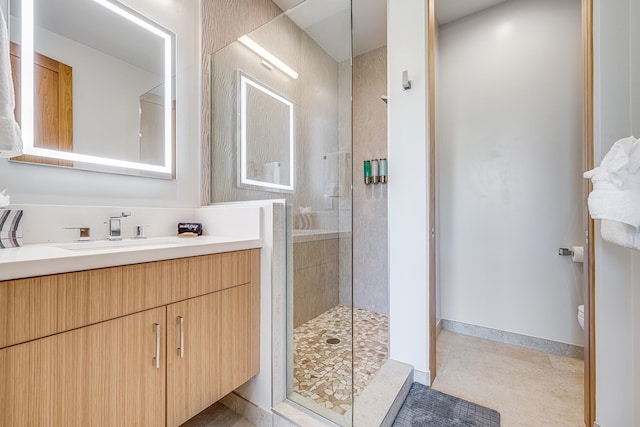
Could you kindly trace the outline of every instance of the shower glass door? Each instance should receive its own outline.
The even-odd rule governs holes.
[[[339,425],[348,426],[353,425],[353,378],[352,277],[352,224],[351,57],[351,5],[349,0],[328,3],[324,0],[307,0],[286,11],[284,15],[272,23],[274,28],[261,28],[265,33],[275,33],[280,28],[291,28],[300,67],[297,106],[296,157],[299,161],[295,197],[289,199],[287,229],[288,246],[287,315],[287,395],[288,399]]]
[[[291,7],[291,0],[273,0],[285,12],[213,54],[211,58],[211,201],[219,202],[277,199],[286,199],[287,205],[287,304],[286,393],[288,400],[302,406],[339,425],[352,425],[353,404],[352,262],[352,134],[351,4],[350,0],[305,0]]]

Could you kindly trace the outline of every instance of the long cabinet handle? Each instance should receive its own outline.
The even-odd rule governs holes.
[[[160,353],[161,329],[160,324],[154,322],[153,326],[155,333],[156,337],[155,348],[155,355],[153,359],[155,367],[155,368],[160,369]]]
[[[180,342],[178,350],[178,355],[180,358],[184,358],[184,349],[185,345],[184,340],[184,317],[178,315],[177,320],[177,321],[179,325],[180,332],[179,341]]]

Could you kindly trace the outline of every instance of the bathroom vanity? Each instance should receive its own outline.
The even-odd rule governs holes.
[[[164,245],[121,250],[101,249],[82,252],[57,248],[61,258],[37,259],[27,251],[45,251],[26,247],[15,250],[24,249],[20,266],[31,265],[31,271],[51,271],[58,264],[59,273],[7,279],[12,263],[0,262],[0,296],[0,425],[15,426],[178,426],[256,375],[259,369],[260,244],[258,240],[175,246]],[[117,266],[123,256],[130,260]],[[101,263],[109,266],[96,268]]]

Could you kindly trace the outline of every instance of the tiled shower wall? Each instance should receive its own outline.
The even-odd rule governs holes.
[[[354,172],[353,195],[353,296],[354,307],[385,314],[389,314],[389,295],[387,249],[387,188],[386,184],[364,185],[362,177],[364,160],[387,158],[387,106],[380,97],[387,94],[387,48],[384,46],[353,58],[353,164]],[[393,179],[393,164],[389,164],[389,180]]]
[[[294,269],[294,290],[293,294],[294,300],[294,329],[339,304],[339,253],[338,249],[339,241],[338,237],[319,240],[294,243],[293,259]]]

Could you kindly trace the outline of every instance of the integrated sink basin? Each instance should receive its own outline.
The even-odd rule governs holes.
[[[134,239],[122,240],[116,240],[112,241],[108,240],[94,241],[83,241],[72,243],[55,245],[55,247],[73,251],[89,251],[127,248],[156,246],[175,245],[185,243],[190,240],[176,237],[168,237],[166,238]]]

